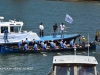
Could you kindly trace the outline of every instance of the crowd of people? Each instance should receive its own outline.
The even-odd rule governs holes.
[[[65,37],[64,36],[64,31],[66,27],[63,22],[60,26],[59,28],[56,22],[52,27],[53,33],[53,38],[55,38],[57,33],[57,30],[60,31],[61,35],[61,38]],[[40,37],[43,37],[44,35],[44,27],[43,23],[40,23],[39,27],[40,31]]]
[[[22,49],[25,50],[54,50],[61,49],[74,48],[78,47],[80,45],[75,44],[75,40],[73,38],[68,44],[68,42],[63,40],[55,41],[52,40],[48,41],[43,41],[45,40],[41,41],[33,39],[32,41],[28,41],[28,39],[27,37],[25,41],[23,41],[23,40],[18,42],[18,48],[22,50]],[[80,38],[83,40],[82,43],[82,47],[85,47],[85,40],[83,36]]]
[[[28,50],[52,50],[61,49],[70,48],[74,48],[75,47],[74,40],[74,39],[70,41],[69,45],[66,41],[61,40],[59,41],[52,41],[54,40],[48,41],[46,41],[42,40],[44,41],[40,41],[33,39],[30,43],[30,40],[29,42],[27,37],[25,41],[23,41],[23,40],[18,42],[18,47],[19,49]]]
[[[57,30],[61,31],[61,37],[62,39],[64,37],[64,33],[63,35],[64,31],[65,27],[66,28],[64,24],[63,23],[59,26],[61,27],[59,29],[57,23],[55,23],[52,28],[53,32],[53,36],[55,39],[57,31]],[[9,34],[8,29],[9,28],[5,28],[3,32],[4,32],[4,42],[6,42],[4,43],[9,42],[8,39],[8,32]],[[38,36],[43,37],[44,37],[44,27],[43,23],[40,23],[39,27],[40,33],[39,31],[40,35]]]
[[[25,41],[23,40],[19,42],[18,43],[18,47],[22,49],[23,48],[25,50],[42,50],[40,49],[44,50],[48,50],[47,49],[51,50],[54,49],[52,50],[58,49],[62,49],[70,47],[71,48],[72,47],[73,48],[77,47],[76,46],[74,42],[75,42],[74,38],[73,40],[70,40],[70,43],[66,43],[68,42],[62,40],[58,41],[52,41],[54,40],[48,41],[40,41],[33,39],[30,43],[30,40],[29,42],[27,37]],[[61,38],[64,38],[64,30],[66,27],[63,23],[60,25],[60,29],[57,24],[58,23],[55,23],[52,28],[53,32],[53,38],[55,38],[57,33],[56,34],[57,30],[61,31]],[[44,28],[43,23],[40,23],[39,27],[40,31],[40,37],[44,37]],[[4,37],[5,41],[4,39],[5,42],[9,42],[8,39],[8,32],[7,27],[4,31]],[[83,46],[84,48],[85,46],[85,42],[86,40],[84,36],[82,36],[81,39]]]

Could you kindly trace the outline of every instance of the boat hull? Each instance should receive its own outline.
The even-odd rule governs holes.
[[[74,51],[74,48],[67,48],[63,49],[49,50],[22,50],[17,47],[18,48],[10,48],[9,46],[1,45],[0,46],[0,52],[1,54],[6,53],[35,53],[48,52],[61,52],[70,51]],[[96,46],[97,45],[93,44],[88,48],[89,47],[80,48],[76,48],[77,51],[88,51],[89,48],[90,52],[92,50],[96,50]]]

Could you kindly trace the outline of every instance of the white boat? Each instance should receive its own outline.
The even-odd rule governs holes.
[[[42,37],[42,38],[38,36],[36,32],[28,31],[30,32],[26,31],[22,31],[22,28],[24,24],[22,21],[10,20],[7,22],[2,21],[4,20],[4,17],[0,17],[0,43],[5,43],[4,38],[4,33],[3,33],[5,28],[7,28],[9,33],[8,34],[8,41],[10,41],[6,43],[15,43],[26,39],[27,37],[29,41],[32,41],[33,39],[38,40],[42,41],[41,40],[47,41],[50,40],[60,40],[63,38],[59,38],[62,36],[58,35],[56,36],[58,37],[54,38],[51,36],[46,36]],[[65,35],[63,39],[69,41],[73,39],[75,39],[81,35],[78,34],[67,34],[69,35]]]
[[[24,23],[21,21],[10,20],[7,22],[2,21],[4,20],[4,17],[0,17],[0,43],[5,43],[4,40],[4,33],[3,32],[5,28],[7,28],[9,33],[8,32],[8,37],[9,43],[18,42],[22,40],[25,40],[25,38],[28,38],[29,42],[30,41],[34,39],[39,40],[40,39],[38,35],[34,32],[30,31],[29,32],[25,31],[22,31],[22,28]]]
[[[75,55],[63,55],[61,56],[54,56],[53,59],[53,67],[52,68],[48,74],[49,75],[100,75],[97,71],[96,66],[98,63],[95,57],[93,56],[89,56]]]

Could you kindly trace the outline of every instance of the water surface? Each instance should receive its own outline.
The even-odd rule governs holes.
[[[77,33],[85,36],[87,41],[88,37],[88,33],[89,35],[89,39],[90,41],[94,41],[95,35],[95,31],[100,29],[100,19],[99,21],[100,15],[100,3],[82,2],[67,2],[55,1],[37,0],[0,0],[0,16],[4,16],[5,17],[5,21],[7,21],[11,19],[16,19],[18,22],[19,20],[24,22],[24,25],[23,30],[30,30],[35,31],[38,33],[39,33],[38,28],[40,23],[42,22],[45,28],[45,35],[50,35],[52,31],[52,27],[56,22],[58,25],[58,26],[62,23],[64,23],[68,28],[65,30],[69,32],[65,33],[68,34]],[[43,56],[43,53],[35,54],[0,54],[0,75],[46,75],[52,65],[52,60],[54,55],[65,54],[75,54],[72,52],[64,52],[62,53],[44,53],[48,56]],[[100,51],[99,53],[100,48],[98,45],[96,51],[92,51],[91,50],[90,55],[95,56],[98,61],[99,64],[100,62],[100,58],[99,60],[100,55]],[[72,24],[65,22],[65,15],[68,14],[74,19],[72,20],[74,20]],[[87,52],[83,51],[79,52],[76,53],[78,54],[87,55]],[[97,68],[100,73],[100,64],[99,65],[98,63]]]

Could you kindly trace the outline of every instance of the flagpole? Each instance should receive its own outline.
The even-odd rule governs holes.
[[[74,50],[75,60],[76,62],[76,48],[74,48]]]

